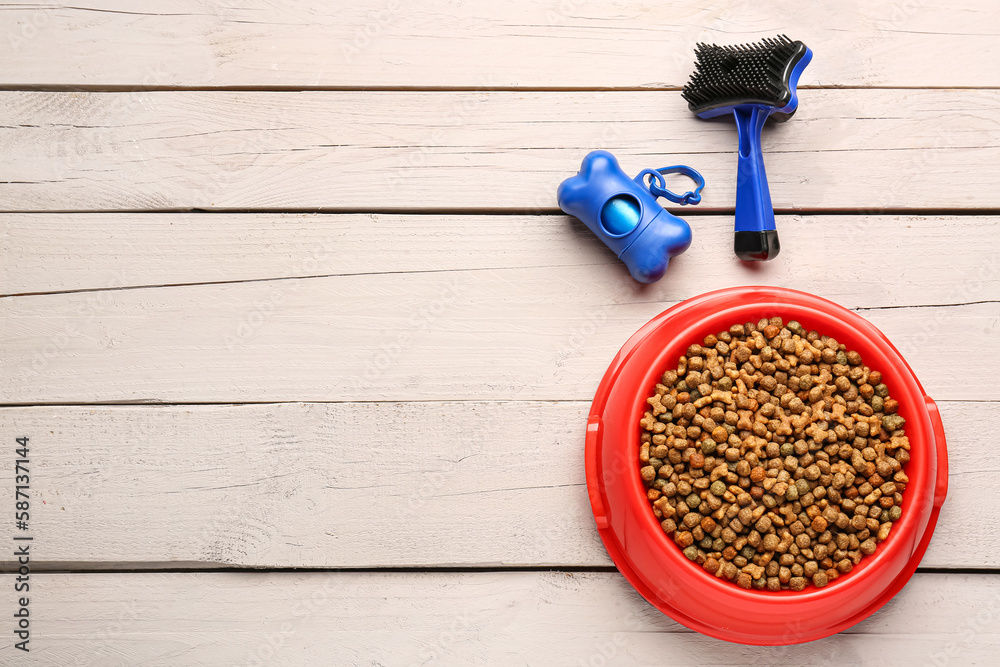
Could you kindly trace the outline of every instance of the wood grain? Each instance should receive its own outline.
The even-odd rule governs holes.
[[[287,573],[39,574],[30,612],[38,619],[30,656],[43,665],[177,665],[345,664],[366,665],[453,664],[659,664],[682,665],[727,664],[811,664],[993,665],[999,648],[1000,578],[996,575],[918,574],[877,613],[842,633],[815,642],[787,647],[754,647],[723,642],[690,632],[650,606],[616,573],[589,574],[552,572],[439,574]]]
[[[281,3],[265,0],[217,3],[181,0],[157,3],[155,10],[141,3],[122,1],[70,5],[12,4],[0,16],[0,28],[9,47],[2,83],[9,85],[226,86],[274,86],[591,87],[614,88],[681,86],[693,67],[693,49],[696,42],[743,43],[784,32],[807,43],[816,54],[801,83],[831,86],[943,87],[1000,85],[997,69],[975,64],[996,60],[999,22],[991,0],[964,0],[959,10],[944,0],[902,2],[887,0],[848,4],[828,1],[803,5],[793,0],[753,4],[730,0],[703,5],[672,0],[649,4],[618,0],[597,3],[580,0],[518,1],[488,4],[433,0],[415,3],[392,0],[336,3],[308,0]]]
[[[0,434],[6,442],[28,434],[32,448],[32,533],[40,546],[33,568],[215,567],[607,566],[611,564],[594,526],[586,491],[583,466],[583,435],[590,402],[417,402],[249,405],[237,406],[97,406],[0,409]],[[998,448],[982,447],[981,425],[1000,419],[1000,402],[940,402],[949,447],[950,489],[923,567],[1000,567],[1000,535],[982,522],[981,491],[1000,465]],[[13,475],[0,476],[0,493],[13,495]],[[2,555],[0,564],[13,567],[11,556]]]
[[[5,45],[0,99],[0,444],[31,436],[32,663],[51,665],[381,664],[995,664],[1000,648],[1000,533],[982,499],[1000,466],[988,427],[1000,420],[995,347],[1000,328],[1000,68],[1000,15],[993,0],[874,0],[865,3],[721,0],[712,3],[551,0],[536,2],[245,0],[241,2],[86,0],[74,4],[17,3],[0,6],[0,37]],[[921,571],[881,612],[844,633],[802,646],[759,649],[706,639],[653,610],[616,572],[514,571],[520,568],[605,568],[611,564],[592,522],[582,469],[583,426],[597,382],[627,336],[656,313],[693,294],[736,284],[773,284],[814,291],[860,312],[890,336],[940,405],[949,444],[950,492]],[[692,118],[678,91],[691,72],[695,42],[744,43],[783,31],[814,49],[794,122],[766,127],[763,145],[784,250],[777,261],[749,267],[736,262],[731,252],[737,139],[732,123]],[[596,147],[614,151],[626,172],[683,162],[707,178],[704,204],[686,213],[697,239],[660,284],[639,288],[580,222],[556,213],[555,188]],[[9,629],[0,643],[0,663],[17,654]],[[13,474],[3,474],[0,495],[13,498]],[[0,571],[16,567],[5,550]]]
[[[674,302],[692,295],[665,281],[649,290],[638,286],[615,265],[538,268],[362,275],[0,298],[0,371],[7,380],[0,386],[0,402],[20,404],[110,402],[221,402],[363,400],[590,400],[608,364],[631,333]],[[940,400],[1000,400],[991,364],[968,364],[968,349],[991,349],[1000,323],[995,300],[956,306],[880,307],[881,282],[865,300],[863,314],[901,350],[931,396]],[[771,282],[799,288],[796,276],[784,275]],[[981,289],[971,293],[988,300],[995,293]],[[955,331],[963,332],[963,345],[955,345]]]
[[[6,119],[0,130],[0,200],[6,211],[250,209],[298,209],[338,211],[554,211],[557,184],[578,170],[583,155],[597,147],[614,150],[628,174],[667,164],[688,164],[702,171],[708,184],[701,210],[731,210],[734,204],[737,137],[732,122],[704,122],[691,115],[678,92],[158,92],[98,93],[0,92]],[[847,209],[875,213],[887,210],[1000,208],[1000,90],[804,90],[794,122],[770,125],[763,140],[772,199],[778,210]]]
[[[566,216],[514,216],[413,214],[210,214],[188,213],[127,214],[0,214],[0,295],[300,277],[549,267],[557,281],[564,267],[593,267],[587,290],[623,289],[626,269],[580,222]],[[663,285],[634,291],[644,299],[667,292],[693,294],[738,283],[783,283],[826,296],[851,307],[943,305],[1000,297],[1000,218],[994,216],[778,215],[782,252],[779,260],[750,267],[739,263],[732,252],[732,216],[688,216],[695,242],[685,254],[673,260]]]

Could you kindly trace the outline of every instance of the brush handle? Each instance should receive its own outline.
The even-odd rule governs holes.
[[[773,108],[760,105],[740,105],[733,110],[738,130],[739,153],[735,218],[735,230],[734,251],[740,259],[751,261],[767,260],[776,257],[780,249],[766,174],[760,145],[762,128]]]

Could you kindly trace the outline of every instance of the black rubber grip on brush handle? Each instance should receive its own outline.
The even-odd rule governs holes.
[[[745,261],[762,261],[772,259],[777,256],[780,250],[779,238],[776,230],[766,230],[760,232],[740,231],[735,232],[734,243],[734,251],[738,258]]]

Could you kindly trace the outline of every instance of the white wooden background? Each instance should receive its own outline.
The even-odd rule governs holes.
[[[1000,413],[1000,67],[1000,9],[993,0],[896,0],[799,2],[464,1],[88,0],[76,4],[0,2],[0,471],[0,508],[13,503],[13,438],[32,437],[32,651],[26,656],[12,647],[13,575],[1,578],[0,663],[52,665],[467,664],[997,664],[1000,653],[1000,528],[992,492],[1000,461],[994,430]],[[884,609],[844,633],[804,646],[773,648],[731,645],[687,631],[646,604],[614,570],[592,523],[583,476],[583,425],[596,384],[620,345],[643,323],[673,303],[710,289],[741,284],[779,284],[815,292],[860,312],[894,340],[941,408],[950,449],[951,487],[937,531],[917,575]],[[691,117],[680,97],[697,41],[750,42],[783,31],[816,52],[803,76],[800,108],[792,122],[765,130],[765,155],[784,250],[773,263],[743,266],[731,254],[735,129]],[[555,188],[595,147],[613,150],[627,171],[686,162],[709,181],[701,207],[682,210],[694,228],[695,242],[656,286],[637,286],[609,251],[555,206]],[[3,546],[0,567],[14,571],[13,549]]]

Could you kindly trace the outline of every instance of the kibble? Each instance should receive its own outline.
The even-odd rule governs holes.
[[[794,321],[784,326],[779,317],[738,325],[689,346],[674,368],[664,372],[641,420],[640,472],[654,516],[687,557],[713,575],[742,588],[803,591],[807,586],[823,587],[876,552],[903,514],[900,504],[909,480],[903,469],[910,458],[910,444],[904,430],[905,420],[881,373],[865,366],[859,353]]]

